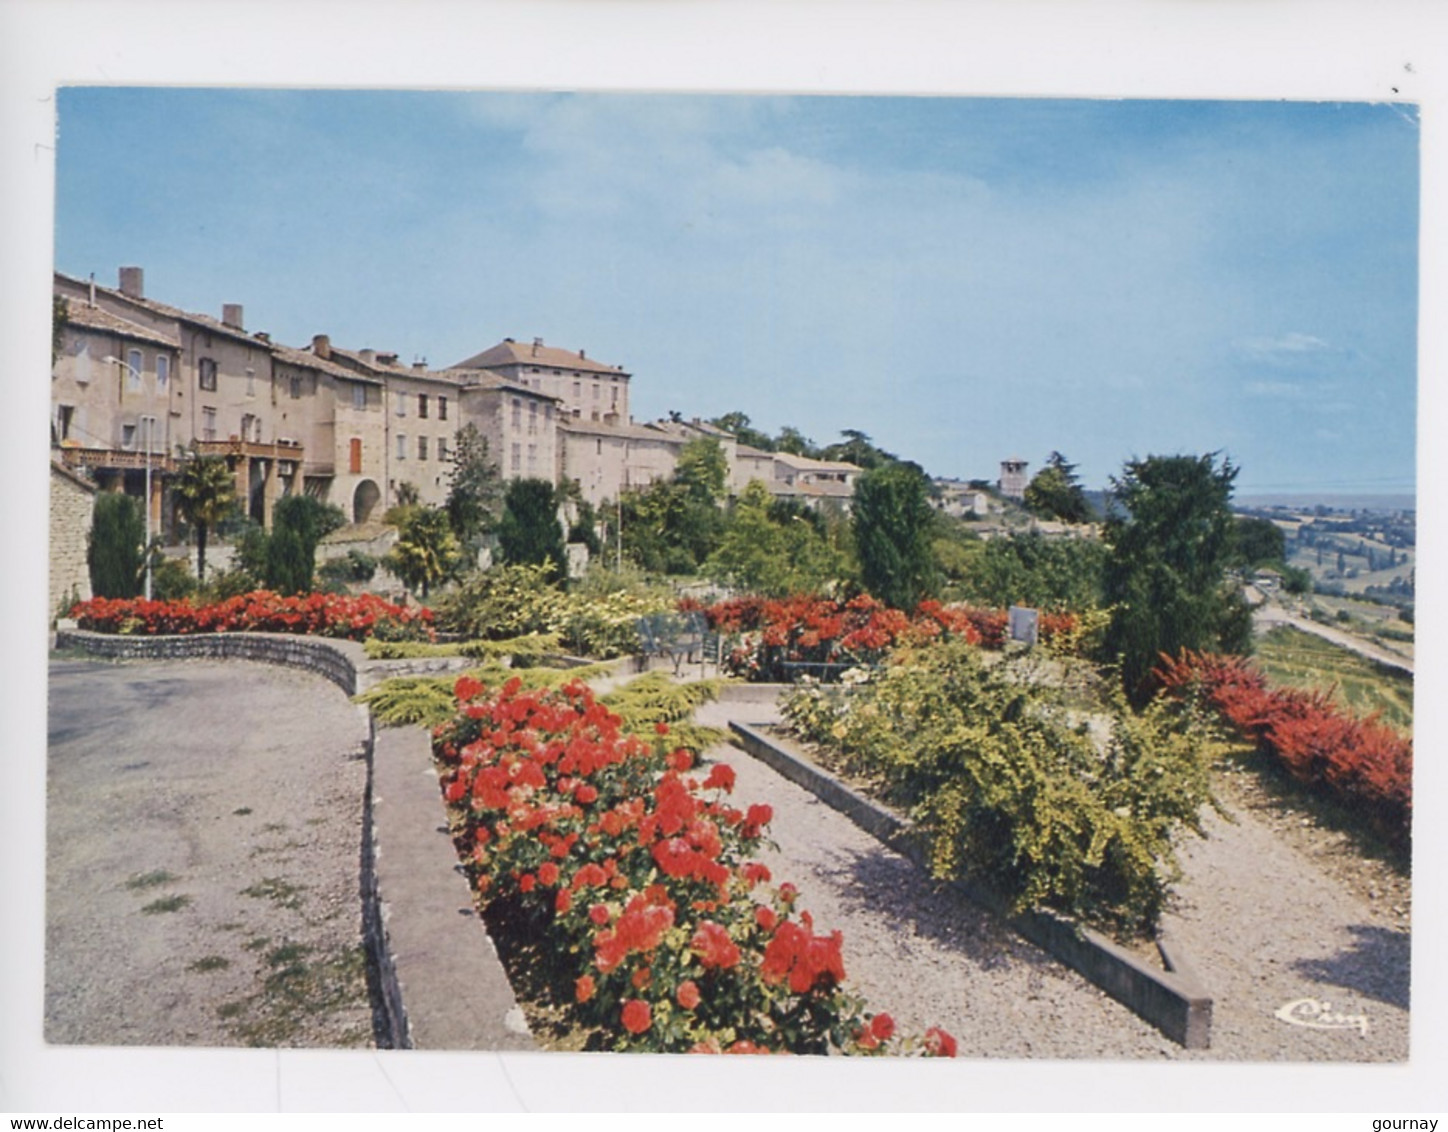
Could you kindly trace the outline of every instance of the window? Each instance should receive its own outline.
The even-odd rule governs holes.
[[[600,387],[599,383],[595,382],[592,387],[592,397],[595,402],[600,399]]]
[[[362,470],[362,440],[358,438],[351,438],[349,449],[349,470],[351,474],[359,474]]]
[[[157,421],[154,416],[141,416],[139,420],[139,438],[144,449],[148,452],[154,453],[156,450]]]
[[[425,420],[428,416],[428,395],[424,394],[419,394],[418,399],[418,417]]]
[[[251,367],[247,367],[245,371],[246,379],[246,396],[251,397],[255,396],[255,369]],[[249,356],[251,351],[248,351]]]
[[[203,432],[202,439],[213,442],[216,438],[216,409],[212,407],[203,407],[202,411],[203,419]]]
[[[74,416],[74,406],[61,404],[58,408],[57,421],[57,441],[63,441],[68,439]]]
[[[203,357],[198,361],[198,383],[200,389],[208,391],[217,391],[217,368],[214,359]]]
[[[396,406],[396,415],[400,418],[406,416],[406,400],[405,395],[399,393],[395,398]]]
[[[529,413],[528,430],[529,434],[536,434],[537,430],[537,426],[538,406],[537,402],[530,402],[529,407]]]
[[[573,396],[576,400],[581,397],[581,382],[578,380],[574,380],[572,387]]]
[[[602,442],[601,438],[596,440],[596,455],[602,456]]]
[[[439,437],[437,443],[437,458],[440,462],[449,459],[449,455],[447,445],[447,439],[444,437]]]
[[[418,441],[418,460],[428,460],[428,438],[424,436],[419,436]]]
[[[140,350],[133,349],[128,351],[126,360],[127,376],[127,385],[128,391],[139,392],[142,384],[143,356]]]
[[[406,459],[406,448],[407,438],[405,434],[398,433],[397,436],[397,459],[400,461]]]
[[[514,474],[521,472],[521,445],[515,442],[511,446],[511,469]]]
[[[367,395],[366,386],[360,383],[353,383],[352,388],[352,398],[353,408],[358,409],[365,409],[367,402]]]
[[[521,400],[515,396],[512,400],[512,426],[515,430],[521,427]]]
[[[136,445],[136,438],[137,426],[134,424],[122,424],[122,434],[121,445],[124,450],[133,450]]]
[[[537,444],[529,444],[527,447],[527,470],[530,476],[536,475],[537,470]]]
[[[168,355],[158,354],[155,362],[157,387],[159,391],[165,391],[168,385],[169,377],[170,359]]]
[[[447,400],[446,396],[438,396],[438,419],[441,421],[447,421]]]
[[[300,375],[294,375],[290,377],[289,387],[290,397],[293,399],[300,399],[302,392],[302,380]]]

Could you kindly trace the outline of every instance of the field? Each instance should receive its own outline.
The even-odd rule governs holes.
[[[1255,651],[1255,659],[1272,683],[1283,686],[1324,689],[1335,686],[1334,698],[1345,709],[1360,717],[1380,711],[1384,721],[1406,732],[1411,732],[1413,713],[1413,682],[1409,677],[1390,672],[1325,640],[1289,627],[1279,627],[1259,638]]]

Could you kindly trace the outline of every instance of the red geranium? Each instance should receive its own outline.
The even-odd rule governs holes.
[[[621,1013],[621,1021],[624,1028],[634,1035],[642,1034],[651,1027],[651,1009],[648,1003],[639,999],[631,999],[624,1004]]]

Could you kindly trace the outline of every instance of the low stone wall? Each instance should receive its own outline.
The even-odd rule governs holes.
[[[363,645],[352,641],[295,635],[241,632],[231,633],[204,633],[162,636],[105,634],[63,627],[56,630],[55,648],[74,649],[111,659],[240,659],[300,668],[317,673],[338,686],[349,696],[358,694],[358,672],[365,660]]]
[[[1183,959],[1166,943],[1157,944],[1167,970],[1155,970],[1102,935],[1051,912],[1039,911],[1010,916],[1007,900],[984,886],[967,880],[953,880],[951,885],[975,902],[1004,917],[1014,930],[1076,971],[1187,1049],[1209,1048],[1213,1001]],[[811,792],[883,843],[924,868],[929,868],[924,848],[905,820],[856,792],[834,776],[802,760],[757,729],[741,722],[730,722],[737,745],[791,781]]]

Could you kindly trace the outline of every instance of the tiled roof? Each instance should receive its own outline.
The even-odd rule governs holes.
[[[380,380],[351,370],[323,358],[308,350],[300,350],[272,342],[269,349],[279,361],[302,368],[307,368],[347,380],[364,381],[370,384],[381,384]]]
[[[179,349],[180,345],[179,339],[156,330],[125,320],[98,307],[93,307],[83,302],[67,298],[67,324],[113,334],[123,337]]]
[[[564,418],[558,423],[561,430],[577,434],[610,438],[643,440],[664,444],[682,446],[685,442],[685,438],[648,425],[623,424],[615,425],[597,421],[585,421],[581,419]]]
[[[149,298],[137,298],[117,289],[94,284],[96,292],[143,309],[147,309],[167,317],[197,325],[210,332],[243,341],[249,345],[265,349],[269,344],[242,329],[230,326],[210,316],[186,311]],[[80,286],[91,286],[90,281],[78,279],[56,271],[57,276]]]
[[[825,461],[781,452],[773,453],[776,460],[801,472],[859,472],[863,470],[858,466],[847,462]]]
[[[628,376],[621,366],[605,365],[580,353],[549,346],[519,343],[511,339],[506,340],[451,367],[455,369],[493,368],[519,365],[553,369],[566,369],[619,376]]]

